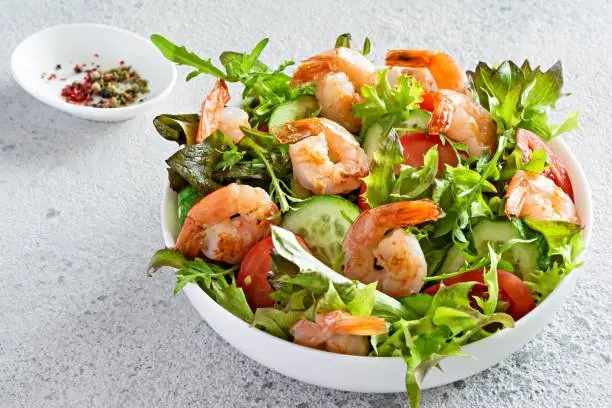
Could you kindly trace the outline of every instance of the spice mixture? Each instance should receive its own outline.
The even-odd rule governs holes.
[[[131,66],[125,66],[123,60],[120,66],[106,71],[101,72],[96,69],[84,69],[78,64],[72,69],[77,73],[85,72],[85,76],[82,80],[73,82],[72,84],[63,88],[61,94],[68,103],[103,108],[115,108],[129,105],[136,102],[142,102],[141,96],[149,92],[147,80],[143,79],[138,72],[134,71]]]

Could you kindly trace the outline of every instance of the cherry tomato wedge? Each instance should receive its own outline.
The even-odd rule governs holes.
[[[427,110],[425,111],[433,112],[434,108],[435,108],[434,103],[434,93],[430,92],[424,92],[422,96],[423,100],[420,104],[420,109]]]
[[[443,173],[446,163],[454,167],[459,163],[456,155],[450,144],[446,143],[443,145],[439,136],[435,135],[429,135],[422,133],[410,133],[401,136],[400,141],[403,147],[404,163],[414,167],[422,167],[424,163],[424,156],[431,147],[437,145],[439,158],[438,167],[438,174]]]
[[[550,167],[542,173],[542,174],[550,179],[568,195],[573,200],[574,198],[572,184],[568,173],[560,159],[541,138],[534,133],[524,129],[518,129],[516,135],[517,145],[521,152],[525,163],[529,160],[531,155],[534,150],[541,149],[545,151]]]
[[[531,292],[525,283],[515,275],[502,269],[498,269],[499,300],[508,303],[508,308],[505,312],[510,315],[516,320],[520,319],[530,311],[535,308],[535,303]],[[482,297],[487,295],[487,288],[484,282],[483,273],[483,269],[477,269],[446,280],[443,283],[448,286],[461,282],[478,282],[474,286],[470,294],[473,297],[477,296]],[[440,285],[436,284],[423,291],[427,294],[434,295],[438,290]]]
[[[270,252],[273,247],[272,237],[270,236],[256,243],[246,254],[241,264],[237,279],[237,286],[243,289],[248,303],[252,309],[264,307],[272,307],[275,302],[268,296],[274,291],[268,280],[268,274],[272,265],[272,260],[270,256]],[[307,251],[308,248],[302,238],[298,236],[298,241]]]

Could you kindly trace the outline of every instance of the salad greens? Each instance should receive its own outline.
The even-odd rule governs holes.
[[[492,67],[481,61],[468,75],[471,101],[483,107],[496,127],[495,140],[482,155],[470,155],[466,145],[447,134],[428,135],[428,125],[435,113],[426,111],[428,93],[416,78],[402,74],[391,86],[388,69],[376,70],[376,81],[357,90],[351,113],[362,122],[359,134],[355,135],[370,163],[369,175],[361,179],[362,188],[333,196],[311,196],[295,176],[288,144],[281,144],[271,132],[288,121],[322,116],[323,104],[315,98],[314,83],[296,85],[284,70],[295,63],[287,60],[274,70],[260,59],[269,39],[263,39],[249,52],[223,51],[218,65],[155,33],[150,39],[168,60],[190,68],[187,81],[205,75],[243,85],[241,108],[248,114],[250,126],[240,126],[243,138],[234,141],[218,129],[199,143],[195,143],[200,117],[196,114],[161,114],[154,119],[154,127],[162,137],[181,146],[167,161],[169,186],[178,193],[178,224],[181,229],[193,205],[210,193],[233,183],[265,188],[279,208],[284,228],[271,226],[270,236],[251,248],[239,266],[203,258],[187,259],[178,249],[159,249],[148,264],[150,273],[164,266],[177,268],[175,294],[192,282],[233,315],[272,335],[292,342],[292,328],[297,322],[338,311],[350,315],[383,319],[388,332],[369,336],[371,357],[400,357],[407,363],[406,386],[410,406],[419,407],[421,381],[445,356],[463,356],[461,347],[509,327],[550,295],[571,271],[581,265],[579,257],[584,248],[582,225],[539,216],[507,217],[506,198],[510,181],[521,171],[547,177],[557,164],[552,151],[540,148],[526,153],[516,142],[517,129],[527,129],[546,141],[578,127],[578,112],[571,113],[558,125],[548,120],[563,92],[562,64],[558,62],[547,70],[506,60]],[[444,214],[439,220],[405,228],[418,242],[428,268],[422,292],[395,298],[377,290],[377,282],[366,284],[348,279],[343,273],[343,241],[359,214],[379,206],[407,200],[432,200]],[[265,291],[266,306],[254,307],[251,284]],[[334,46],[351,48],[351,34],[339,35]],[[423,135],[421,150],[405,136]],[[365,56],[372,50],[368,37],[359,52]],[[504,277],[512,276],[520,290],[507,293],[513,289]],[[252,254],[265,240],[270,240],[259,252]],[[420,158],[407,165],[409,155]],[[321,253],[334,254],[332,262]],[[374,270],[382,269],[374,257]]]

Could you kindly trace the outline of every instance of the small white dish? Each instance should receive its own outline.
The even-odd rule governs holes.
[[[23,40],[14,50],[11,59],[11,68],[14,79],[33,97],[53,107],[78,117],[98,121],[121,121],[134,117],[167,97],[176,83],[177,71],[173,63],[165,59],[153,44],[147,39],[126,30],[99,24],[78,23],[78,24],[59,25],[38,32]],[[143,101],[119,108],[100,108],[71,104],[65,101],[61,94],[62,88],[81,77],[73,71],[75,65],[85,64],[84,69],[94,68],[98,64],[101,71],[119,66],[121,61],[133,67],[149,84],[149,93],[143,96]]]
[[[224,309],[213,300],[197,284],[189,284],[182,290],[202,317],[219,335],[245,355],[269,368],[295,379],[320,386],[347,391],[384,393],[405,392],[405,362],[399,357],[369,357],[353,356],[331,353],[308,348],[280,339],[254,328]],[[447,357],[440,362],[441,370],[433,369],[426,376],[422,385],[423,389],[435,387],[463,379],[482,371],[496,364],[525,344],[554,318],[556,312],[562,307],[574,290],[578,276],[583,270],[579,267],[572,271],[544,301],[528,314],[517,322],[514,328],[503,330],[482,340],[466,345],[462,350],[468,357]],[[555,140],[548,144],[559,157],[568,170],[574,191],[576,208],[584,226],[584,238],[587,249],[593,222],[591,193],[585,175],[569,148],[560,140]],[[162,227],[164,240],[167,247],[174,247],[178,232],[177,211],[177,194],[166,185],[162,203]]]

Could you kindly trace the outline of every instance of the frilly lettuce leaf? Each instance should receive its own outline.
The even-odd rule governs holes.
[[[423,304],[429,304],[428,309],[421,318],[409,321],[403,319],[392,324],[389,334],[372,337],[371,341],[374,348],[372,355],[383,356],[402,356],[407,364],[406,382],[410,407],[418,407],[420,402],[420,387],[423,379],[431,368],[436,367],[442,358],[453,355],[461,356],[461,346],[475,339],[488,336],[489,332],[482,329],[496,322],[503,327],[512,327],[515,323],[509,315],[502,313],[496,313],[489,315],[482,314],[471,307],[469,294],[474,284],[473,282],[464,282],[449,286],[442,285],[436,294],[430,299],[422,298]]]
[[[248,323],[253,320],[253,314],[246,300],[243,290],[235,285],[234,268],[226,268],[216,263],[198,258],[188,261],[181,252],[170,248],[158,250],[152,257],[148,266],[148,272],[149,276],[162,267],[167,266],[177,269],[176,273],[177,281],[174,291],[175,295],[179,292],[189,283],[196,283],[214,300],[226,310]]]
[[[511,61],[505,61],[495,67],[491,67],[481,61],[474,71],[469,71],[468,75],[475,98],[484,107],[490,111],[498,126],[498,133],[518,127],[530,130],[546,140],[550,140],[560,134],[576,129],[578,125],[578,112],[573,112],[559,125],[549,123],[548,114],[554,110],[559,98],[566,95],[562,92],[563,82],[562,66],[559,61],[552,66],[547,71],[543,71],[538,67],[532,68],[527,60],[520,66]]]
[[[258,308],[255,313],[252,323],[253,326],[279,338],[289,340],[290,336],[288,334],[291,327],[304,316],[304,311],[284,311],[272,308]]]
[[[362,132],[375,122],[385,115],[395,113],[404,113],[419,108],[419,105],[422,101],[423,88],[417,80],[411,77],[405,76],[400,76],[396,85],[391,87],[387,78],[388,69],[376,71],[377,82],[376,85],[366,85],[361,88],[360,92],[363,98],[361,103],[353,105],[353,113],[362,119]]]

